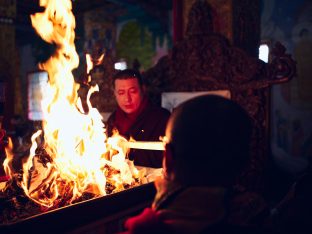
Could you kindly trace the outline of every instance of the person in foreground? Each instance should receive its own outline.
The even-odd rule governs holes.
[[[107,134],[110,138],[116,132],[127,139],[127,140],[132,139],[136,141],[160,141],[160,137],[164,135],[166,126],[170,113],[168,110],[154,105],[148,100],[145,90],[141,74],[137,71],[132,69],[127,69],[116,73],[113,77],[114,94],[118,105],[117,109],[110,115],[107,121]],[[131,149],[128,155],[130,160],[133,160],[135,165],[148,167],[159,168],[162,166],[162,158],[163,156],[162,151]]]
[[[233,101],[214,95],[207,95],[194,98],[185,102],[173,111],[167,125],[164,139],[165,149],[163,162],[164,176],[155,180],[157,192],[151,207],[146,209],[140,214],[126,220],[124,233],[243,233],[259,233],[255,228],[243,227],[230,221],[235,219],[231,209],[232,200],[235,196],[232,189],[236,179],[241,173],[249,161],[249,144],[251,136],[251,122],[249,117],[241,107]],[[259,208],[253,207],[254,211]]]

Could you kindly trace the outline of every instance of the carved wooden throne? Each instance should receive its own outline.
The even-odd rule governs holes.
[[[269,107],[270,103],[269,96],[270,86],[276,84],[287,82],[295,75],[295,64],[290,55],[285,53],[285,48],[278,42],[271,52],[271,62],[267,64],[260,60],[250,56],[243,50],[233,46],[230,43],[224,36],[211,31],[212,25],[211,18],[209,17],[210,5],[204,1],[196,1],[189,13],[189,17],[185,39],[176,44],[168,55],[161,58],[155,66],[145,72],[143,75],[147,82],[150,93],[156,103],[160,104],[161,92],[187,92],[229,90],[232,99],[246,109],[253,121],[254,127],[251,152],[252,157],[250,166],[239,182],[242,185],[253,191],[259,191],[263,190],[263,175],[269,155]]]

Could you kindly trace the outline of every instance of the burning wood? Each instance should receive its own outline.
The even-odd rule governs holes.
[[[153,142],[135,141],[126,141],[121,144],[124,144],[124,147],[135,149],[153,150],[158,150],[163,151],[164,149],[164,143],[160,141],[158,142]]]
[[[53,163],[52,159],[42,147],[38,147],[36,150],[36,154],[33,160],[33,165],[28,172],[26,187],[27,187],[28,194],[27,195],[21,185],[23,182],[23,177],[25,173],[22,169],[12,168],[14,172],[11,179],[9,181],[0,183],[0,205],[1,209],[0,218],[0,224],[8,224],[36,215],[72,204],[74,204],[101,196],[99,192],[96,188],[98,186],[90,183],[87,189],[78,197],[73,200],[74,190],[74,185],[75,181],[70,181],[57,177],[56,182],[50,178],[57,172],[55,167],[47,167],[48,164]],[[106,164],[103,169],[106,179],[105,189],[106,195],[115,193],[153,181],[155,177],[161,175],[161,169],[157,169],[141,168],[138,174],[130,184],[123,182],[118,182],[118,175],[120,175],[120,171],[112,166]],[[53,200],[53,204],[45,203],[41,201],[50,201],[53,196],[53,187],[57,185],[60,194]],[[132,161],[126,160],[126,161],[131,169],[136,170]],[[39,196],[41,202],[30,198]]]

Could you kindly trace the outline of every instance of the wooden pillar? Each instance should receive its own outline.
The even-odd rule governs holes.
[[[16,15],[16,0],[2,0],[0,3],[0,63],[1,63],[0,67],[1,83],[0,87],[1,91],[1,98],[3,110],[2,113],[4,117],[3,122],[5,128],[9,123],[9,121],[14,112],[15,94],[15,89],[14,91],[15,84],[15,80],[17,76],[18,70],[15,66],[15,56],[16,52],[15,47],[15,33],[14,22]]]
[[[184,0],[173,0],[173,8],[172,12],[173,22],[173,43],[175,43],[183,39],[183,33],[184,35],[183,29],[184,31],[183,22],[183,4]]]
[[[252,56],[258,58],[259,49],[260,43],[260,27],[261,23],[260,10],[260,0],[254,0],[253,1],[247,0],[232,0],[232,41],[234,45],[245,50],[247,52]]]
[[[174,0],[174,2],[179,2],[179,4],[182,4],[183,14],[183,20],[182,18],[183,26],[183,36],[185,36],[187,26],[188,22],[188,15],[191,8],[195,1],[207,1],[212,8],[213,22],[213,31],[221,34],[228,38],[233,45],[238,47],[246,51],[249,55],[253,56],[258,57],[258,49],[260,42],[260,1],[258,0],[253,1],[247,0],[178,0]]]

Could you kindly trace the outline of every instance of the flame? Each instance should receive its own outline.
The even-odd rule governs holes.
[[[92,93],[98,91],[98,86],[91,87],[87,97],[88,113],[84,112],[80,99],[77,94],[80,85],[74,81],[72,70],[78,66],[79,60],[74,44],[75,32],[75,19],[72,13],[72,4],[70,0],[41,0],[39,5],[45,8],[44,12],[31,15],[32,24],[38,34],[48,43],[52,43],[57,47],[54,55],[46,62],[39,65],[40,69],[47,71],[49,76],[49,83],[42,102],[42,107],[44,114],[44,120],[42,124],[42,129],[33,134],[29,157],[23,164],[23,177],[20,185],[24,190],[26,195],[35,202],[45,207],[54,207],[66,198],[68,203],[72,203],[86,192],[98,195],[106,195],[106,186],[108,182],[114,185],[116,191],[124,190],[124,184],[132,185],[140,174],[131,161],[125,159],[124,149],[118,148],[118,144],[107,141],[102,117],[96,108],[93,108],[89,100]],[[11,144],[6,151],[8,156],[5,162],[6,173],[13,177],[10,164],[12,160]],[[109,149],[114,148],[118,153],[107,160],[108,147],[110,143]]]
[[[89,83],[91,81],[91,77],[90,72],[93,66],[93,62],[92,61],[91,56],[90,54],[86,54],[86,58],[87,70],[87,82]]]
[[[87,52],[86,56],[87,72],[87,83],[91,82],[91,77],[90,72],[94,66],[94,65],[98,65],[101,64],[104,58],[104,53],[103,53],[97,58],[96,59],[92,58],[91,54],[88,54]]]
[[[12,151],[13,145],[12,140],[9,138],[8,146],[6,147],[5,148],[6,159],[4,160],[3,165],[5,172],[5,173],[8,177],[12,179],[14,175],[14,171],[11,169],[13,168],[11,164],[12,164],[13,159],[14,155]]]

